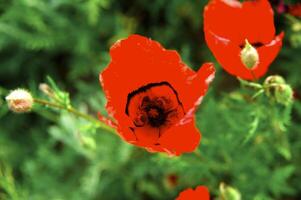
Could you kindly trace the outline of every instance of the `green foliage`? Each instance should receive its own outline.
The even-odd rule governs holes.
[[[0,199],[8,199],[17,200],[21,199],[25,197],[25,194],[20,191],[15,184],[14,175],[13,177],[12,169],[6,166],[2,165],[0,165],[0,189],[1,187],[2,191],[0,191]]]
[[[109,129],[95,122],[97,111],[106,116],[105,105],[106,101],[99,85],[98,74],[109,63],[109,48],[112,43],[133,33],[138,33],[153,38],[169,49],[176,49],[187,64],[196,69],[205,61],[215,61],[205,44],[202,29],[202,11],[207,1],[153,0],[122,1],[114,0],[58,0],[54,1],[36,0],[1,0],[0,5],[0,177],[0,199],[7,200],[29,199],[33,200],[132,199],[174,199],[182,189],[199,185],[208,185],[212,197],[217,198],[219,194],[219,184],[223,182],[238,190],[244,200],[269,200],[300,199],[301,191],[301,133],[301,105],[300,31],[298,27],[301,22],[299,18],[276,15],[277,32],[284,30],[286,34],[283,48],[280,54],[270,68],[269,74],[278,74],[284,77],[286,83],[292,87],[296,97],[293,104],[280,104],[270,98],[259,83],[240,82],[226,73],[216,63],[217,73],[216,78],[198,112],[196,118],[198,127],[202,133],[202,140],[198,150],[194,153],[176,157],[169,157],[163,154],[153,154],[124,142]],[[33,114],[17,115],[9,112],[4,99],[10,89],[26,86],[36,98],[43,99],[61,107],[53,110],[48,106],[35,105]],[[81,113],[90,114],[82,119],[74,114],[75,106]],[[40,86],[45,80],[48,85]],[[48,74],[54,79],[46,78]],[[172,181],[172,176],[177,178]]]

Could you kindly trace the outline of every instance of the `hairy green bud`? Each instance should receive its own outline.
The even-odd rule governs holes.
[[[280,85],[280,86],[276,88],[275,93],[275,98],[278,103],[285,105],[290,105],[288,104],[292,103],[293,99],[293,92],[292,88],[288,85],[287,84],[284,84]]]
[[[220,186],[220,199],[225,200],[241,200],[241,196],[240,192],[236,189],[232,187],[228,186],[227,186],[223,183],[221,183]]]
[[[293,92],[292,88],[288,85],[282,77],[277,75],[273,75],[266,78],[266,79],[264,82],[264,87],[266,95],[273,100],[279,104],[288,105],[292,102],[293,98]]]
[[[241,51],[240,55],[242,63],[249,69],[251,69],[257,65],[259,61],[259,56],[257,50],[247,41],[249,40],[245,40],[245,45],[243,49]]]
[[[278,75],[274,75],[267,77],[264,82],[264,85],[279,84],[284,84],[286,83],[283,77],[282,77]]]

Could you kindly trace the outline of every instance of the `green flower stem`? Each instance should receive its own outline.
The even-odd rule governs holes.
[[[252,88],[259,89],[263,89],[263,86],[261,84],[253,82],[246,81],[242,79],[238,78],[239,82],[244,86],[246,86]]]
[[[105,130],[112,133],[116,134],[115,129],[103,123],[97,119],[87,114],[81,112],[72,107],[66,107],[59,104],[54,103],[46,100],[35,98],[34,97],[34,102],[41,105],[59,109],[60,110],[65,110],[74,115],[78,117],[82,118],[95,124],[104,130]]]
[[[258,79],[255,74],[251,69],[250,72],[253,78],[253,82],[257,83],[258,81]]]

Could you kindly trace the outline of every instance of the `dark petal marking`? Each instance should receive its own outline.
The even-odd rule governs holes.
[[[179,105],[183,107],[183,106],[180,100],[179,99],[177,91],[173,88],[171,84],[165,81],[157,83],[151,83],[141,87],[128,94],[127,99],[127,101],[125,111],[126,114],[129,115],[129,111],[128,110],[129,104],[131,100],[134,96],[139,94],[140,93],[145,92],[153,87],[160,86],[167,86],[172,89],[173,93],[175,94]],[[149,97],[145,97],[144,96],[143,101],[150,101]]]
[[[255,48],[259,48],[263,46],[264,46],[264,44],[260,42],[255,42],[253,43],[249,43]],[[245,42],[244,44],[240,44],[239,46],[242,50],[245,46]]]

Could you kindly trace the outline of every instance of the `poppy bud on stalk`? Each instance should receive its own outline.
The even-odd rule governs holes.
[[[226,200],[241,200],[241,196],[240,192],[236,189],[232,187],[228,186],[223,183],[221,183],[220,186],[220,195],[221,199]]]
[[[278,75],[271,75],[273,76],[268,76],[265,80],[263,85],[265,90],[266,95],[270,98],[275,98],[276,92],[281,85],[285,85],[286,83],[283,77],[282,77]]]
[[[45,83],[41,83],[39,86],[40,91],[41,91],[46,95],[49,97],[52,97],[50,98],[54,97],[54,92],[50,87],[49,85]]]
[[[29,112],[31,109],[33,105],[33,101],[34,102],[31,94],[27,91],[23,89],[15,89],[17,90],[13,90],[6,98],[6,102],[7,101],[9,109],[14,112],[19,113]]]
[[[257,65],[259,61],[259,56],[257,50],[249,43],[247,39],[245,41],[245,45],[243,49],[242,48],[241,53],[240,55],[242,63],[249,69],[251,69]]]
[[[282,77],[278,75],[271,75],[273,76],[268,76],[264,82],[264,85],[267,86],[273,84],[284,84],[286,83],[283,77]]]
[[[288,85],[282,77],[277,75],[273,75],[275,76],[271,76],[267,77],[264,83],[265,92],[268,97],[274,100],[278,103],[285,105],[289,105],[292,102],[293,98],[293,92],[292,88]]]
[[[287,84],[283,84],[276,88],[275,93],[275,97],[277,102],[284,105],[290,105],[288,104],[292,103],[293,97],[293,92],[292,88],[288,85]]]

